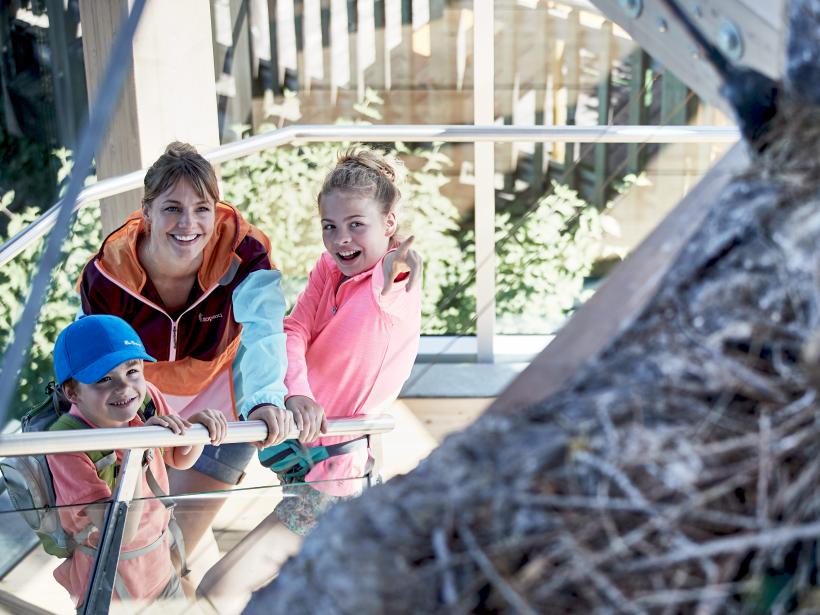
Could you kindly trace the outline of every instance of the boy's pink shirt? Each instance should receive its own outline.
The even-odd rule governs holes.
[[[112,495],[106,483],[99,478],[94,465],[85,453],[65,453],[46,456],[52,474],[57,506],[68,506],[59,510],[61,522],[65,530],[71,534],[77,534],[91,522],[85,510],[87,505],[102,507],[107,505],[100,500],[110,500]],[[118,565],[118,573],[132,599],[149,600],[158,596],[171,579],[172,569],[169,541],[165,539],[162,544],[144,555],[129,559],[121,559]],[[122,553],[142,548],[153,542],[168,526],[170,514],[160,500],[154,498],[143,472],[143,493],[147,498],[136,536],[130,543],[122,547]],[[79,549],[55,569],[54,578],[68,590],[78,607],[84,598],[93,563],[92,557]],[[150,468],[160,487],[167,493],[169,488],[167,472],[160,449],[155,449]],[[158,389],[147,383],[159,416],[173,413]],[[84,544],[95,547],[99,540],[99,530],[94,530]],[[97,427],[84,418],[76,406],[72,406],[70,414],[84,421],[93,428]],[[129,423],[129,427],[141,426],[143,422],[137,416]],[[118,462],[122,460],[123,451],[117,451]]]
[[[382,296],[384,278],[382,258],[374,267],[339,284],[343,276],[329,253],[325,252],[312,270],[305,290],[301,293],[292,312],[284,321],[287,343],[288,370],[285,381],[289,396],[300,395],[312,398],[324,408],[328,418],[340,418],[382,412],[396,398],[409,375],[418,350],[421,320],[421,292],[419,283],[411,292],[406,292],[406,281],[396,282],[388,295]],[[363,451],[334,457],[318,464],[306,477],[305,481],[330,481],[312,486],[332,495],[352,495],[360,490],[361,482],[339,480],[363,476],[368,455]],[[347,437],[322,437],[312,445],[325,445],[351,440]]]

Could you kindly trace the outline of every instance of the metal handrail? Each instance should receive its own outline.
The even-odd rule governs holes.
[[[738,129],[731,127],[706,126],[531,126],[412,125],[293,125],[224,145],[202,155],[214,165],[281,145],[311,142],[346,141],[371,142],[491,142],[501,143],[530,142],[615,143],[733,143],[739,139]],[[5,265],[54,226],[59,210],[59,201],[27,227],[0,246],[0,267]],[[141,187],[146,169],[95,182],[83,190],[77,200],[75,211],[89,203]]]
[[[0,435],[0,456],[5,457],[73,452],[88,452],[98,450],[111,450],[182,446],[211,443],[205,427],[197,424],[187,429],[185,435],[178,435],[163,427],[155,426],[127,428],[108,428],[47,432],[34,432]],[[327,420],[326,436],[338,436],[386,433],[395,427],[395,419],[389,415],[373,415],[369,416]],[[267,434],[266,424],[258,419],[241,422],[228,422],[227,439],[222,443],[255,442],[263,440]],[[288,435],[289,438],[298,438],[299,431],[294,427]]]

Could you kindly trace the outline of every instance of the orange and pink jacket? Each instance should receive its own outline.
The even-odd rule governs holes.
[[[339,418],[381,413],[395,400],[408,377],[418,351],[421,319],[420,285],[406,293],[406,280],[395,283],[388,294],[382,295],[384,280],[382,259],[373,268],[346,280],[329,253],[325,252],[311,271],[307,286],[300,295],[292,312],[285,320],[288,368],[285,380],[288,396],[301,395],[312,398],[323,407],[328,418]],[[306,477],[305,481],[324,481],[312,486],[331,495],[349,495],[357,493],[361,482],[347,479],[363,476],[368,458],[367,451],[363,450],[333,457],[316,465]],[[350,440],[350,437],[323,437],[310,445],[326,445]]]
[[[270,244],[266,236],[246,221],[233,206],[221,202],[217,204],[214,234],[204,251],[202,263],[187,308],[177,313],[168,312],[137,257],[137,245],[145,230],[141,212],[134,212],[125,223],[106,238],[98,253],[84,268],[79,284],[83,314],[116,314],[131,324],[140,336],[147,350],[158,362],[145,364],[146,378],[160,389],[175,411],[185,417],[205,407],[220,408],[230,421],[264,403],[284,406],[285,338],[282,326],[285,310],[285,301],[280,287],[281,275],[270,260]]]

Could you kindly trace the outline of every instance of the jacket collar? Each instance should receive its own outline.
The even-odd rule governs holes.
[[[219,201],[216,205],[216,218],[213,236],[204,249],[203,260],[197,275],[198,283],[204,292],[215,285],[228,283],[233,277],[242,261],[236,253],[237,248],[250,229],[250,225],[233,206]],[[98,266],[129,289],[140,295],[147,279],[147,275],[137,256],[137,248],[140,238],[147,232],[141,209],[131,214],[123,225],[111,233],[104,241],[96,257]]]

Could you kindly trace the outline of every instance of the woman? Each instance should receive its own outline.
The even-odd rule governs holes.
[[[145,174],[142,208],[105,239],[98,253],[84,268],[79,285],[84,314],[115,314],[133,325],[156,362],[145,367],[146,378],[163,392],[176,412],[183,418],[204,408],[220,408],[228,420],[261,419],[268,425],[268,437],[255,445],[261,448],[285,440],[292,424],[291,414],[284,409],[285,339],[282,323],[286,306],[280,287],[281,274],[271,265],[269,239],[243,219],[236,209],[220,200],[216,175],[211,165],[188,144],[173,142]],[[205,492],[229,489],[240,482],[255,449],[249,444],[237,443],[207,448],[192,469],[183,472],[168,469],[173,494]],[[221,499],[181,500],[176,510],[188,552],[193,550],[225,500]]]

